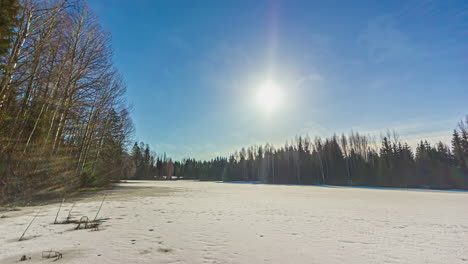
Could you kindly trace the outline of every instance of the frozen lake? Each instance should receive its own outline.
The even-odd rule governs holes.
[[[0,212],[0,263],[16,263],[23,254],[31,258],[27,263],[47,263],[53,261],[40,259],[43,250],[56,250],[64,254],[58,263],[405,263],[468,263],[468,192],[399,190],[306,186],[284,186],[182,181],[160,182],[141,182],[120,183],[117,189],[98,193],[94,196],[77,201],[72,213],[75,220],[85,215],[93,219],[104,193],[108,194],[99,216],[106,219],[99,231],[83,230],[74,230],[75,224],[52,226],[59,204],[23,208],[15,212]],[[37,211],[39,215],[26,234],[26,241],[17,241]],[[73,203],[65,202],[58,220],[65,219]]]

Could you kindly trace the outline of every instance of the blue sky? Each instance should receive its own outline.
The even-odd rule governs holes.
[[[157,153],[165,152],[176,159],[190,156],[205,159],[232,153],[241,147],[269,142],[280,145],[300,134],[328,136],[353,130],[378,136],[387,129],[396,129],[403,139],[414,145],[417,139],[442,140],[448,143],[451,131],[468,110],[468,2],[463,0],[345,1],[285,0],[281,1],[243,0],[91,0],[91,6],[99,17],[105,30],[111,32],[115,64],[123,74],[128,86],[128,101],[135,107],[132,115],[136,128],[136,139],[149,143]],[[282,88],[282,105],[267,115],[254,100],[257,91],[263,82],[272,79]]]

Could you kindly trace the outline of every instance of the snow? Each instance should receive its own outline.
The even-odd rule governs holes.
[[[83,216],[94,218],[104,194],[108,194],[99,216],[106,219],[98,231],[84,230],[74,230],[75,224],[53,225],[59,204],[23,208],[14,212],[0,212],[0,263],[17,263],[23,254],[32,258],[24,263],[50,263],[51,259],[41,259],[41,251],[54,250],[62,253],[64,257],[54,263],[464,263],[468,263],[468,192],[405,190],[390,190],[340,187],[332,188],[313,186],[285,186],[184,181],[136,181],[120,184],[116,189],[97,193],[93,196],[78,201],[72,213],[75,220]],[[39,215],[26,234],[26,240],[17,241],[37,211]],[[65,220],[72,203],[66,201],[60,214],[59,220]]]

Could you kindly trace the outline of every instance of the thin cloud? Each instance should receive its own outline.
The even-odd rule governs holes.
[[[167,42],[172,46],[178,49],[185,51],[190,51],[191,49],[191,44],[187,41],[177,36],[170,36],[167,38]]]
[[[363,127],[354,127],[351,129],[360,133],[374,136],[378,139],[385,135],[387,131],[396,131],[401,141],[406,142],[414,149],[421,140],[426,140],[431,143],[436,143],[440,141],[449,145],[451,140],[451,131],[456,128],[457,123],[459,119],[455,118],[440,120],[408,120],[404,122],[399,122],[387,124],[377,124],[371,129]]]
[[[319,74],[315,72],[310,74],[309,74],[300,78],[296,83],[296,86],[299,87],[308,82],[316,82],[323,81],[323,77]]]
[[[409,36],[399,29],[395,18],[391,15],[385,15],[376,18],[370,21],[369,22],[366,29],[358,37],[357,42],[367,48],[368,57],[371,62],[376,63],[382,63],[390,61],[400,61],[404,60],[407,61],[413,59],[419,59],[425,55],[421,47],[420,47],[414,43]]]

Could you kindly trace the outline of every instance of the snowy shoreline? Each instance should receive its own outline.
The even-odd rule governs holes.
[[[468,192],[468,190],[458,189],[443,189],[421,188],[409,188],[389,187],[367,186],[354,186],[332,185],[322,184],[318,185],[300,184],[282,184],[264,183],[257,181],[250,182],[244,181],[232,181],[228,182],[218,181],[213,181],[218,183],[222,183],[245,184],[259,184],[266,185],[289,186],[311,186],[315,187],[336,188],[357,188],[370,189],[387,190],[391,190],[414,191],[425,191],[448,192]],[[190,180],[197,182],[204,182],[206,181],[194,180]],[[209,180],[205,182],[210,182]]]

